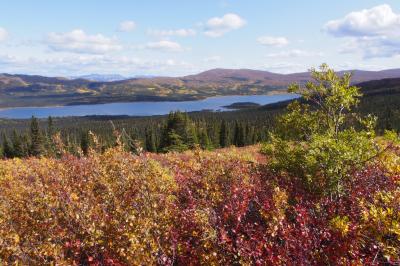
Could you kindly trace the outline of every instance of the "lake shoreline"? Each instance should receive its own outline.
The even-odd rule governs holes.
[[[230,104],[244,102],[253,102],[259,105],[265,105],[293,99],[298,96],[286,93],[285,94],[263,95],[242,95],[220,96],[215,96],[197,100],[189,101],[163,101],[119,102],[95,104],[46,106],[40,107],[24,107],[0,108],[0,118],[17,119],[29,118],[33,116],[40,118],[49,117],[47,116],[58,117],[89,116],[120,116],[122,115],[146,117],[144,116],[164,115],[170,112],[179,110],[184,112],[203,111],[233,111],[241,108],[227,108]]]
[[[184,96],[178,99],[174,97],[151,97],[152,101],[147,98],[141,98],[133,100],[125,100],[127,99],[122,100],[112,99],[108,101],[104,100],[93,101],[83,102],[74,102],[63,104],[53,104],[45,105],[41,104],[33,105],[25,105],[7,106],[3,106],[0,102],[0,111],[5,110],[17,108],[43,108],[50,107],[48,108],[61,107],[87,105],[114,104],[112,103],[136,103],[147,102],[151,103],[168,102],[175,102],[180,103],[178,102],[193,101],[200,101],[213,98],[235,96],[268,96],[283,95],[290,94],[286,91],[280,90],[274,90],[266,93],[260,94],[225,94],[209,96],[200,96],[196,97],[194,96],[184,97]]]

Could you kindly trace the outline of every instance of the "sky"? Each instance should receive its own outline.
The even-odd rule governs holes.
[[[126,0],[5,0],[1,2],[0,31],[0,73],[36,74],[50,76],[77,76],[95,73],[100,74],[118,74],[130,77],[140,75],[184,76],[215,68],[243,68],[264,70],[280,73],[302,72],[326,62],[337,70],[354,69],[377,70],[400,67],[400,0],[340,0],[332,1],[310,0],[305,1],[283,0],[148,0],[144,1]]]

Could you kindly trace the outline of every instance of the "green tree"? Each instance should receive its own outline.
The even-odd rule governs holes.
[[[209,137],[206,129],[201,129],[200,131],[199,142],[201,148],[207,150],[211,150],[213,147]]]
[[[146,127],[145,132],[145,140],[146,150],[149,152],[156,152],[157,150],[156,146],[154,133],[152,129],[151,128],[147,129]]]
[[[160,150],[164,152],[173,151],[180,151],[193,148],[198,142],[195,129],[194,124],[187,114],[178,111],[176,112],[171,112],[168,117],[167,124],[164,129],[162,135],[162,140],[160,144]]]
[[[2,138],[2,152],[4,157],[7,158],[13,158],[15,153],[14,150],[14,149],[8,137],[3,133]]]
[[[245,141],[245,129],[242,124],[237,121],[235,123],[234,136],[234,140],[233,138],[234,145],[238,147],[242,147],[245,146],[246,142]]]
[[[379,152],[376,147],[374,126],[376,119],[370,116],[363,119],[351,112],[358,102],[361,95],[358,88],[351,85],[351,74],[347,73],[341,76],[338,75],[324,63],[319,70],[311,69],[311,75],[314,80],[309,82],[303,87],[296,84],[289,86],[289,92],[300,94],[306,103],[296,101],[288,106],[287,112],[278,119],[277,128],[270,137],[270,141],[263,147],[263,152],[269,156],[269,166],[276,171],[283,171],[292,176],[297,176],[303,178],[306,187],[313,192],[339,196],[346,191],[345,183],[347,179],[351,177],[350,172],[363,166]],[[355,128],[361,128],[358,132]]]
[[[230,146],[229,135],[228,128],[225,120],[224,119],[221,123],[219,135],[219,141],[220,145],[222,148]]]
[[[43,149],[44,151],[43,144],[43,140],[38,121],[34,116],[32,116],[30,128],[30,141],[31,139],[30,146],[30,155],[35,156],[39,156],[43,154]]]
[[[24,141],[20,135],[19,136],[16,130],[13,130],[12,136],[11,141],[12,139],[12,144],[14,152],[14,156],[17,157],[21,158],[24,157],[28,155],[27,152],[26,146],[24,143]]]
[[[90,143],[89,132],[87,131],[81,133],[80,142],[80,147],[84,155],[87,155],[90,147]]]
[[[47,127],[48,125],[47,130],[47,134],[50,139],[52,138],[55,133],[55,129],[53,119],[50,115],[48,118]]]
[[[56,147],[53,138],[55,134],[56,134],[53,120],[51,116],[48,117],[46,134],[45,143],[44,143],[45,145],[46,155],[52,157],[56,155]]]
[[[168,146],[164,147],[163,150],[164,152],[168,152],[172,151],[177,152],[181,152],[189,149],[188,145],[184,143],[182,137],[173,130],[172,130],[168,132]]]

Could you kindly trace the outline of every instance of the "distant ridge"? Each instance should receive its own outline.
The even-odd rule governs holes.
[[[117,74],[90,74],[88,75],[84,75],[76,77],[71,77],[71,79],[83,79],[102,82],[107,82],[118,81],[128,79],[127,77]]]
[[[211,81],[232,79],[237,80],[257,80],[265,82],[271,82],[268,84],[287,85],[293,82],[302,82],[310,80],[310,72],[303,72],[287,74],[282,74],[259,70],[245,69],[226,69],[218,68],[202,72],[198,74],[183,77],[183,79],[192,80],[211,80]],[[338,71],[339,75],[348,72],[354,73],[352,79],[354,83],[358,83],[372,80],[376,80],[388,78],[395,78],[400,77],[400,68],[398,69],[392,69],[377,71],[353,70],[348,70]]]
[[[0,107],[31,106],[65,105],[136,101],[163,101],[168,100],[172,101],[193,100],[222,95],[249,95],[285,92],[288,85],[295,82],[304,83],[310,79],[310,74],[306,72],[289,74],[279,74],[261,70],[243,69],[212,69],[197,74],[180,77],[137,77],[125,79],[119,75],[88,75],[73,79],[58,77],[48,77],[33,75],[22,75],[0,74]],[[378,71],[366,71],[360,70],[342,71],[338,73],[353,72],[353,83],[358,83],[376,80],[395,78],[400,78],[400,68]]]

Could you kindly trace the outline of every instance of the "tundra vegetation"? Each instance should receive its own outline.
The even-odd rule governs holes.
[[[318,70],[312,70],[313,80],[304,86],[292,85],[288,90],[303,95],[303,100],[291,103],[278,120],[263,144],[239,148],[231,147],[210,151],[205,136],[194,132],[194,125],[187,115],[180,113],[171,114],[166,126],[162,128],[162,153],[149,153],[120,130],[114,129],[114,145],[105,149],[96,135],[90,132],[84,137],[82,145],[73,153],[57,131],[51,128],[51,139],[38,130],[37,121],[32,120],[28,146],[23,138],[20,145],[27,151],[28,157],[0,160],[0,264],[23,265],[345,265],[397,264],[400,260],[400,140],[395,130],[377,135],[374,127],[376,120],[372,115],[363,117],[354,111],[361,95],[358,88],[350,85],[351,75],[339,76],[325,64]],[[223,147],[231,144],[225,133],[227,126],[223,121],[218,135]],[[233,139],[239,141],[244,130],[238,130]],[[146,150],[157,149],[157,145],[149,141]],[[146,135],[150,140],[155,136],[147,130]]]

